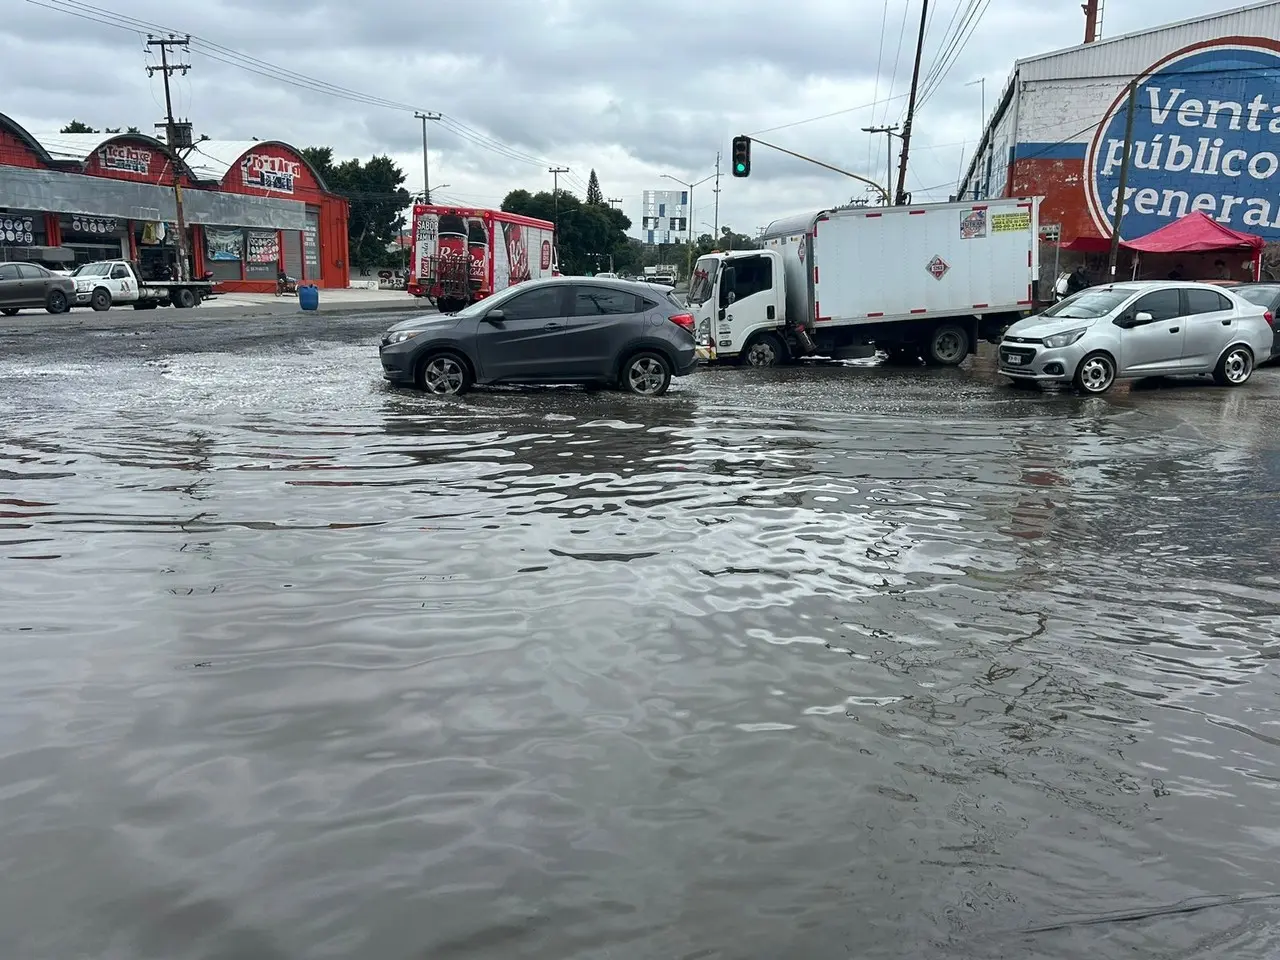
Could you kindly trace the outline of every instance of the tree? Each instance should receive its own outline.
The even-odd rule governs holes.
[[[60,130],[61,133],[71,134],[88,133],[98,133],[99,131],[84,123],[74,118],[71,122]]]
[[[586,203],[589,205],[602,207],[606,205],[604,199],[597,174],[594,168],[592,168],[589,176],[586,195]]]
[[[616,271],[634,269],[636,260],[633,246],[626,235],[632,223],[622,212],[603,205],[585,204],[570,191],[561,189],[558,196],[559,228],[556,245],[559,252],[560,270],[567,274],[593,273],[609,269],[611,263]],[[502,210],[554,222],[558,198],[548,190],[533,194],[520,188],[509,193],[502,203]]]
[[[350,206],[348,225],[350,262],[364,274],[371,268],[398,265],[400,254],[389,249],[406,223],[403,212],[410,204],[410,195],[402,186],[405,180],[404,172],[387,156],[375,156],[363,163],[355,158],[335,164],[331,147],[307,147],[301,152],[320,174],[331,191],[347,198]]]

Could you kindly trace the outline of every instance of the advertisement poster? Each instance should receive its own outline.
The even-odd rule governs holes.
[[[98,156],[100,166],[105,169],[147,175],[151,172],[152,156],[149,150],[118,144],[108,144],[99,149]]]
[[[206,245],[208,252],[208,259],[212,261],[240,261],[243,256],[243,233],[239,230],[224,230],[205,228]]]
[[[277,264],[279,260],[279,246],[277,233],[249,233],[248,238],[248,248],[247,262],[257,264]]]
[[[318,233],[318,215],[308,211],[303,238],[303,251],[306,274],[309,277],[319,276],[320,256]]]
[[[282,193],[292,194],[301,169],[300,164],[282,158],[261,154],[249,154],[242,162],[242,178],[245,185]]]
[[[509,264],[509,283],[515,283],[530,279],[530,270],[527,246],[522,225],[507,222],[503,222],[502,226]]]
[[[30,245],[34,243],[33,221],[32,217],[20,217],[4,216],[0,221],[0,242],[16,245]]]

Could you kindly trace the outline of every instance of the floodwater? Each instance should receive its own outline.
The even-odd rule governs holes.
[[[0,362],[0,951],[6,959],[545,958],[1267,958],[1280,952],[1280,686],[1273,663],[1280,648],[1280,371],[1264,370],[1242,391],[1195,385],[1124,391],[1104,400],[1000,390],[982,360],[961,371],[849,368],[701,372],[658,402],[570,390],[499,391],[445,403],[383,387],[368,345],[315,343],[303,348],[174,353],[146,359],[54,353]]]

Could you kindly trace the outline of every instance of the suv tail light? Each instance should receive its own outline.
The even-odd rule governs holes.
[[[693,314],[689,313],[681,313],[667,317],[670,321],[685,329],[692,335],[695,331],[695,318]]]
[[[1264,314],[1264,318],[1269,325],[1274,326],[1275,321],[1275,317],[1271,311],[1266,311]]]

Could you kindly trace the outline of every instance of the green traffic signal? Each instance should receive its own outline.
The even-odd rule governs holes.
[[[733,176],[738,177],[747,177],[750,173],[750,138],[743,135],[733,137],[732,149],[733,161]]]
[[[745,171],[746,167],[744,163],[739,162],[736,166],[736,170],[740,173]]]

